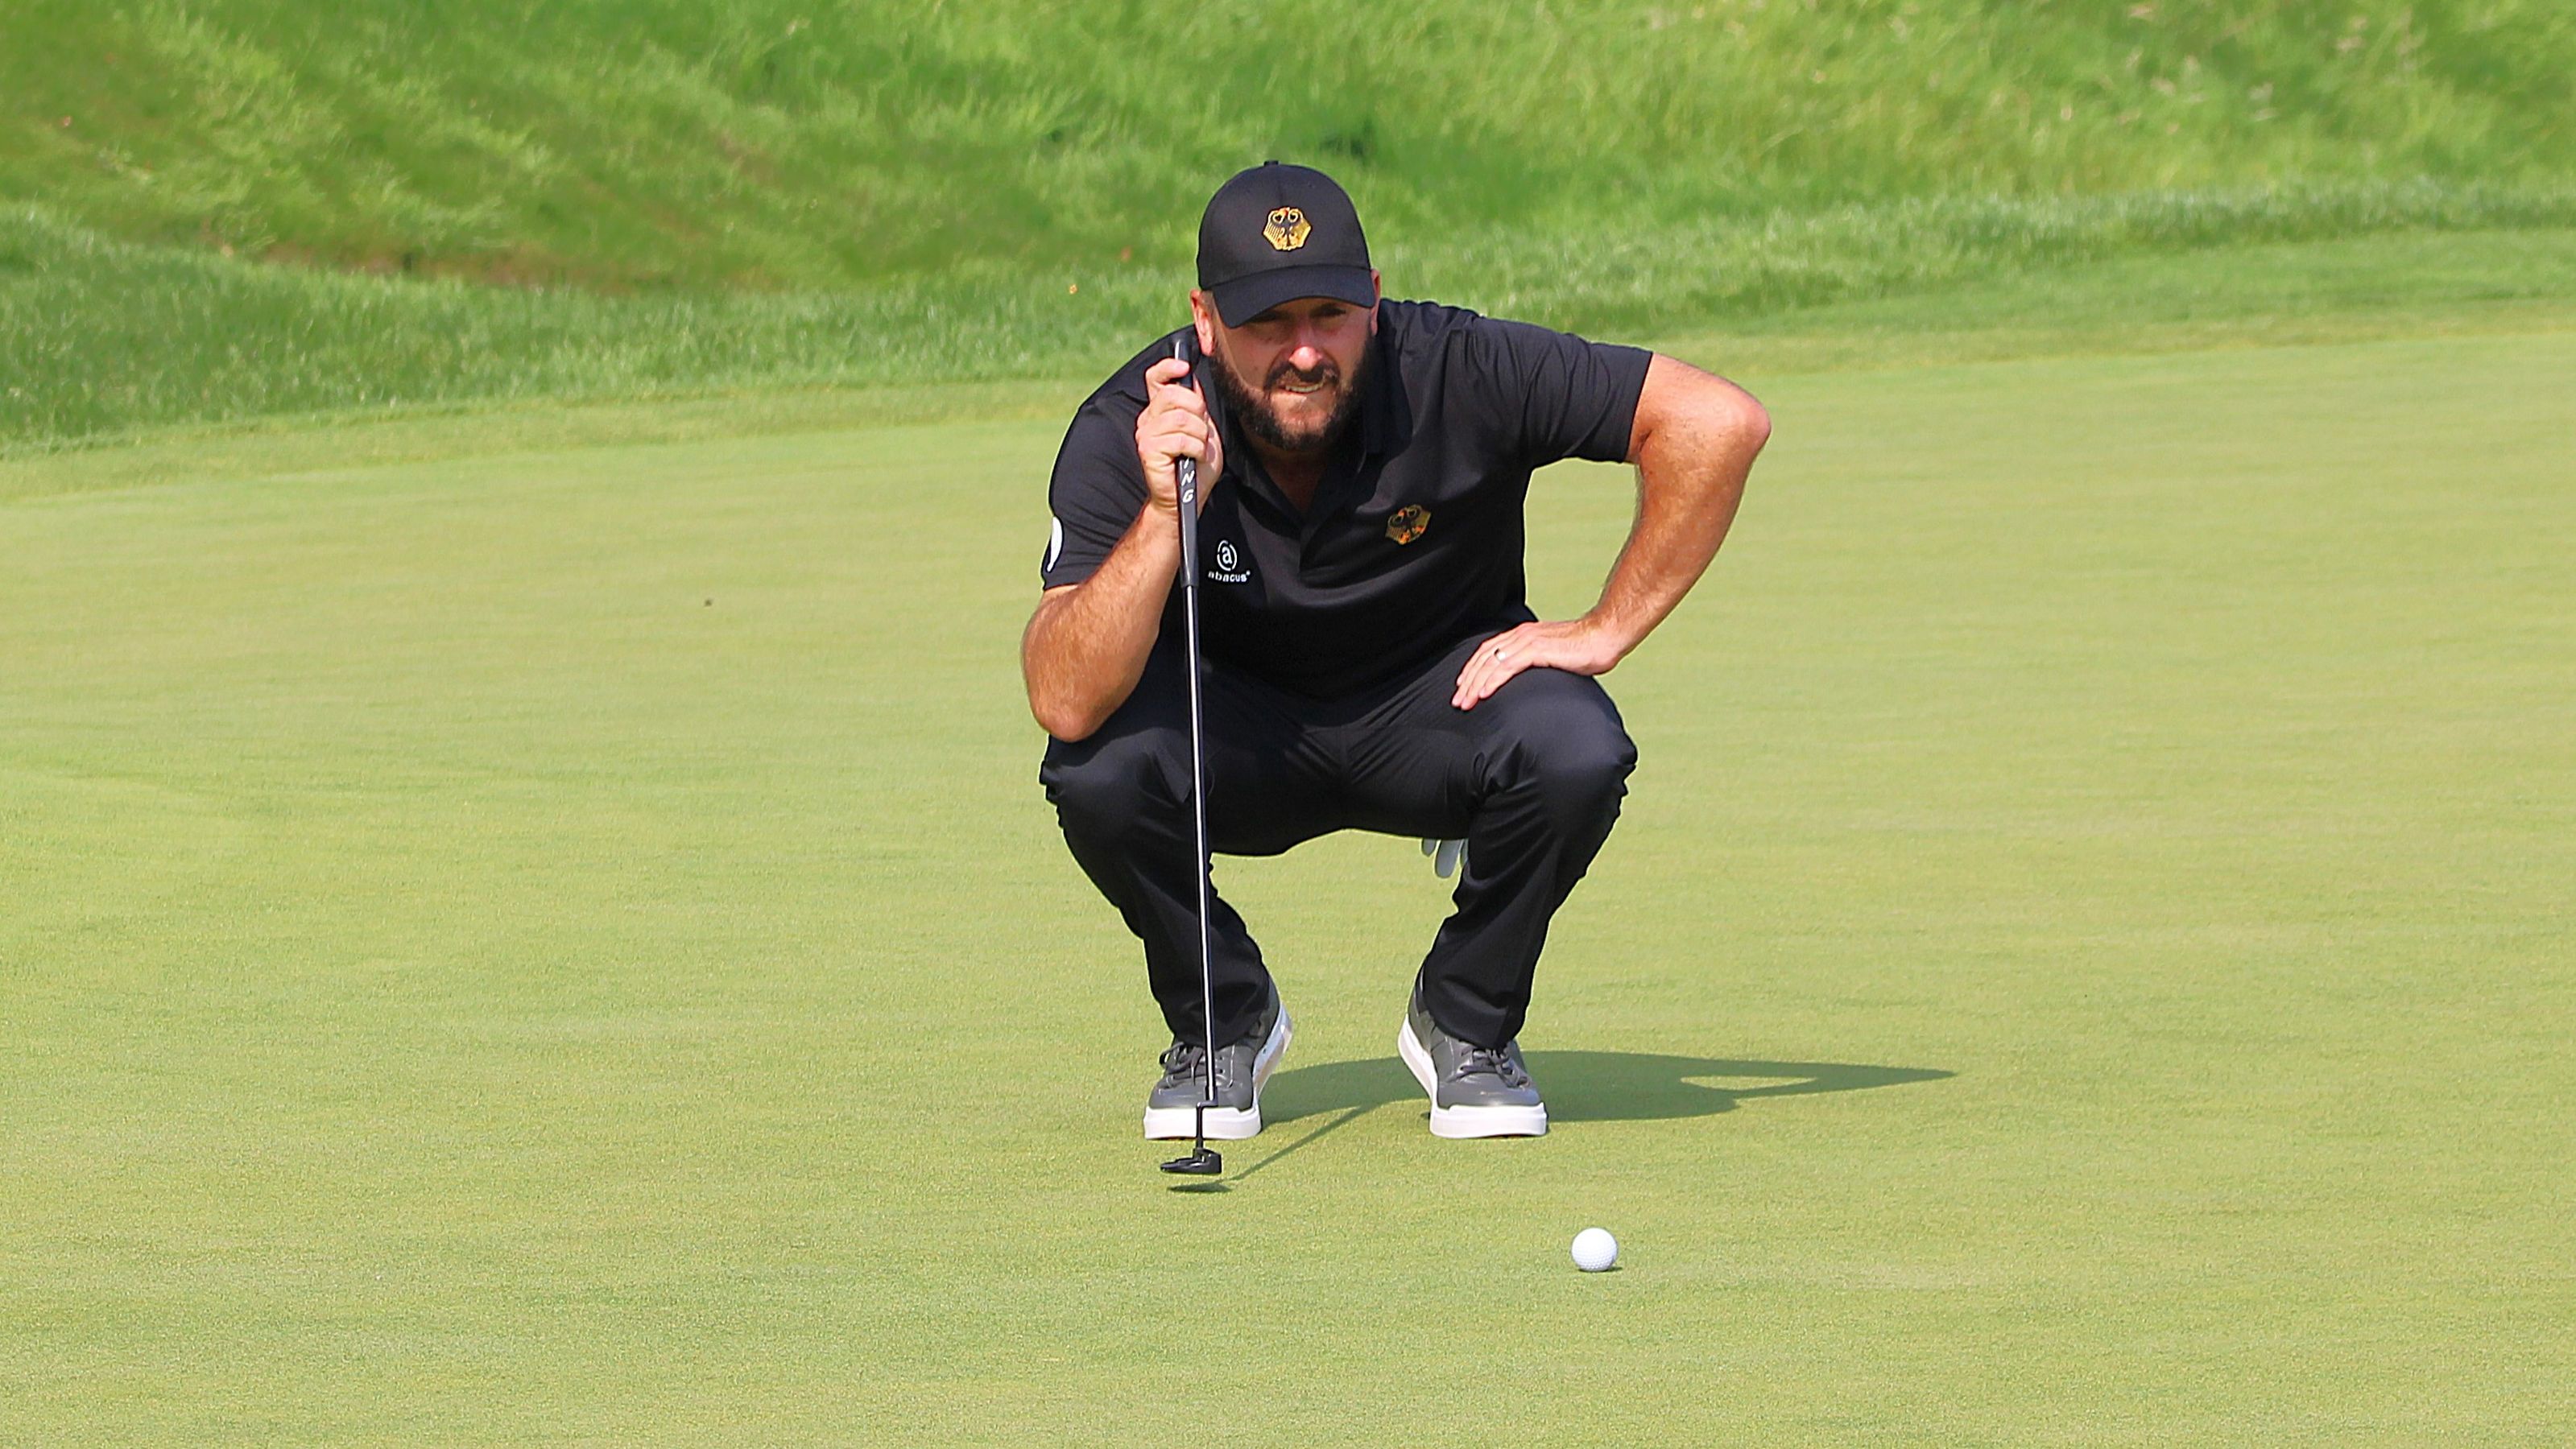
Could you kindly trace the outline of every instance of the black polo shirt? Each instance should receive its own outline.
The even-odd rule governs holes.
[[[1650,354],[1431,303],[1382,301],[1355,436],[1331,463],[1302,517],[1271,482],[1233,421],[1222,420],[1226,471],[1207,493],[1200,534],[1202,644],[1210,658],[1310,698],[1338,698],[1429,662],[1461,639],[1530,620],[1523,569],[1525,492],[1533,469],[1562,459],[1625,460]],[[1054,524],[1041,572],[1046,587],[1079,583],[1097,570],[1143,508],[1148,491],[1135,449],[1135,425],[1146,402],[1145,369],[1173,354],[1174,332],[1123,365],[1075,413],[1049,485]],[[1168,637],[1180,631],[1177,582],[1163,624]]]

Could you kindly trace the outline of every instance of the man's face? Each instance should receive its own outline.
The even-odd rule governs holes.
[[[1203,293],[1192,293],[1203,351],[1217,364],[1217,386],[1249,436],[1274,451],[1301,456],[1333,447],[1356,415],[1377,312],[1336,299],[1304,298],[1283,303],[1251,318],[1239,327],[1225,327]]]

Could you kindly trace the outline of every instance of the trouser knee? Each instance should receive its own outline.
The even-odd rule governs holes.
[[[1560,690],[1543,708],[1531,710],[1516,722],[1515,754],[1523,782],[1533,789],[1552,824],[1577,834],[1615,818],[1637,758],[1636,748],[1609,700],[1591,680],[1581,680],[1580,687]]]
[[[1627,789],[1625,783],[1637,762],[1633,744],[1620,726],[1613,723],[1584,737],[1561,740],[1541,751],[1535,766],[1538,789],[1550,815],[1568,828],[1578,828],[1615,818]]]
[[[1050,746],[1039,774],[1047,798],[1056,808],[1061,826],[1069,837],[1108,842],[1126,837],[1141,820],[1181,798],[1171,781],[1171,759],[1181,743],[1164,738],[1165,731],[1142,730],[1112,738]]]

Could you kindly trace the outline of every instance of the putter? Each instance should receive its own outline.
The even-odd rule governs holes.
[[[1204,793],[1204,745],[1200,669],[1197,475],[1195,459],[1176,459],[1188,684],[1189,738],[1197,871],[1197,921],[1202,971],[1202,1008],[1205,1045],[1206,1092],[1195,1113],[1196,1139],[1192,1153],[1160,1164],[1165,1173],[1211,1177],[1223,1173],[1222,1156],[1208,1147],[1205,1134],[1205,1112],[1215,1104],[1212,982],[1212,945],[1209,933],[1208,869],[1210,860]],[[1175,342],[1174,358],[1188,361],[1185,340]]]

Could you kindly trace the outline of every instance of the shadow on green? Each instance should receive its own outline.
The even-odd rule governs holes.
[[[1857,1090],[1943,1079],[1955,1075],[1947,1070],[1838,1063],[1711,1059],[1669,1054],[1569,1050],[1530,1052],[1527,1064],[1546,1096],[1551,1122],[1672,1119],[1728,1112],[1747,1099]],[[1264,1117],[1274,1125],[1321,1113],[1420,1099],[1421,1091],[1400,1060],[1390,1057],[1306,1066],[1282,1072],[1270,1081],[1263,1094]]]
[[[1551,1123],[1685,1118],[1731,1111],[1744,1099],[1845,1091],[1944,1079],[1956,1075],[1948,1070],[1855,1064],[1711,1059],[1666,1054],[1595,1051],[1549,1051],[1529,1054],[1529,1067],[1547,1095]],[[1273,1127],[1330,1113],[1329,1119],[1230,1176],[1239,1183],[1382,1105],[1420,1099],[1420,1090],[1400,1060],[1389,1057],[1313,1065],[1279,1073],[1263,1092],[1264,1120]],[[1172,1185],[1179,1192],[1218,1193],[1230,1190],[1227,1181],[1197,1181]]]

